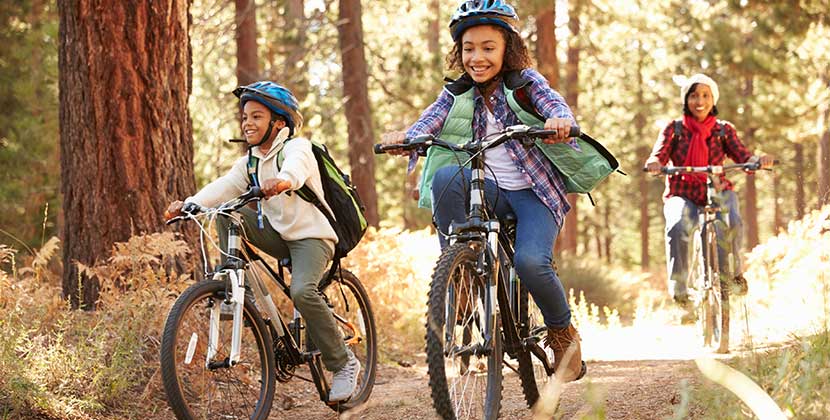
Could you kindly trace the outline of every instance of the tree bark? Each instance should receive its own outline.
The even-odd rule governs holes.
[[[236,46],[236,56],[237,60],[236,75],[238,85],[247,85],[259,80],[257,40],[256,15],[256,8],[254,0],[235,0]]]
[[[360,0],[339,0],[339,20],[338,27],[339,41],[342,57],[345,112],[347,118],[349,142],[349,157],[352,180],[366,207],[367,222],[373,226],[378,226],[377,195],[375,187],[374,169],[372,116],[368,94],[368,76],[364,48],[362,24],[361,20],[362,12]]]
[[[793,144],[795,153],[794,160],[796,181],[795,202],[795,208],[796,218],[800,220],[804,217],[806,206],[806,199],[804,187],[804,147],[802,143],[798,142]]]
[[[307,50],[307,25],[305,13],[304,0],[288,0],[286,3],[286,21],[285,32],[283,38],[283,43],[287,50],[284,68],[283,80],[290,84],[290,87],[297,97],[301,99],[306,97],[309,89],[307,76],[308,74],[307,67],[305,62]]]
[[[744,210],[744,215],[743,220],[746,231],[746,241],[745,245],[746,249],[750,250],[759,244],[759,235],[757,209],[757,192],[754,174],[749,174],[746,179],[747,183],[745,191]],[[744,141],[747,144],[753,144],[755,128],[753,125],[752,110],[748,102],[745,107],[745,124],[747,124]],[[743,92],[745,98],[753,98],[753,78],[750,74],[745,80]]]
[[[817,207],[820,208],[824,205],[830,204],[830,103],[826,102],[820,112],[820,122],[819,127],[823,127],[823,131],[820,135],[817,154],[818,188],[818,200]],[[830,90],[830,68],[823,78],[826,87]]]
[[[63,232],[64,254],[63,294],[76,307],[93,309],[98,296],[98,281],[79,274],[76,262],[90,265],[109,256],[114,242],[125,241],[133,234],[157,231],[164,227],[162,213],[170,201],[188,196],[195,191],[193,168],[192,125],[187,105],[191,87],[191,52],[188,33],[190,23],[188,0],[103,2],[91,0],[67,0],[58,2],[60,19],[59,72],[61,171],[61,186],[66,224]]]
[[[557,43],[555,31],[555,2],[546,2],[540,9],[536,16],[537,37],[536,48],[536,53],[539,71],[548,81],[552,88],[558,90],[559,82],[559,63],[556,51]]]
[[[640,225],[641,247],[641,270],[645,272],[649,270],[650,266],[649,241],[649,202],[650,198],[649,189],[650,184],[647,173],[642,171],[636,171],[638,178],[640,197]],[[637,74],[637,83],[636,102],[639,106],[634,117],[634,127],[637,138],[644,139],[648,137],[645,133],[646,121],[646,117],[644,107],[646,106],[644,96],[645,84],[643,75],[644,61],[646,52],[640,47],[638,49]],[[644,145],[639,148],[638,156],[649,156],[649,151],[648,146]]]
[[[580,14],[582,6],[582,0],[574,0],[569,15],[569,25],[570,35],[567,54],[568,60],[566,66],[566,101],[573,111],[575,117],[578,113],[579,79],[579,64],[580,48],[579,43],[580,21]],[[562,251],[576,254],[577,248],[579,227],[578,194],[568,194],[568,201],[571,207],[566,217],[565,225],[563,229],[563,238]]]

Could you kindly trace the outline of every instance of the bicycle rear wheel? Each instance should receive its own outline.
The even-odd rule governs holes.
[[[346,270],[339,270],[335,280],[322,289],[324,297],[332,309],[336,324],[339,328],[348,348],[352,351],[361,363],[361,371],[359,375],[355,392],[350,400],[344,403],[336,404],[331,406],[334,410],[344,411],[358,406],[366,402],[371,394],[375,380],[377,365],[377,338],[374,318],[368,295],[365,289],[354,274]],[[327,383],[331,383],[331,372],[323,370],[327,376]]]
[[[477,254],[466,243],[456,243],[443,251],[434,271],[428,303],[426,331],[426,349],[431,392],[434,408],[443,419],[497,419],[501,403],[502,375],[502,346],[499,319],[488,332],[485,320],[489,313],[485,306],[486,280],[476,272]]]
[[[539,390],[544,388],[550,377],[541,361],[537,360],[529,350],[522,349],[517,352],[518,371],[523,391],[528,407],[533,407],[539,399],[540,395]],[[522,325],[519,329],[520,339],[529,338],[541,344],[547,331],[541,312],[532,300],[527,289],[522,285],[519,292],[519,317],[518,322]],[[554,363],[553,355],[547,348],[543,348],[548,358],[548,363]]]
[[[271,408],[275,389],[275,371],[273,345],[265,323],[251,301],[247,298],[244,303],[240,362],[229,368],[224,362],[230,357],[232,326],[232,316],[221,315],[221,306],[227,295],[226,282],[209,280],[190,286],[177,300],[170,311],[163,332],[160,354],[163,384],[170,406],[178,419],[267,419]],[[208,366],[207,355],[209,340],[210,317],[213,310],[219,318],[219,339],[215,355]]]

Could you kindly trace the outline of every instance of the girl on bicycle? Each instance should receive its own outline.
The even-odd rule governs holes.
[[[673,165],[692,166],[723,165],[725,158],[729,156],[735,163],[758,162],[765,169],[772,167],[774,160],[770,155],[755,156],[742,144],[733,125],[726,121],[716,119],[719,94],[718,86],[714,80],[703,74],[696,74],[688,78],[681,78],[681,98],[683,105],[683,121],[672,121],[663,131],[646,162],[646,168],[652,175],[659,175],[661,167],[671,161]],[[684,174],[667,178],[664,196],[664,215],[666,222],[666,246],[668,290],[673,299],[683,306],[688,302],[687,288],[685,282],[689,265],[688,256],[689,233],[695,227],[697,215],[706,203],[706,186],[707,176],[703,174]],[[729,226],[733,230],[731,248],[736,254],[740,251],[742,226],[736,195],[731,182],[722,174],[715,180],[721,204],[728,209]],[[732,276],[738,293],[745,294],[747,290],[746,281],[741,274],[739,258],[735,258],[736,268]],[[726,262],[727,250],[719,245],[719,260]]]
[[[557,135],[542,140],[547,144],[570,142],[566,135],[575,121],[572,112],[559,93],[552,89],[542,75],[532,68],[528,51],[517,29],[518,17],[513,7],[501,0],[471,0],[462,3],[451,18],[450,31],[455,44],[446,59],[450,68],[463,74],[459,79],[446,85],[436,100],[406,132],[391,132],[383,135],[382,144],[398,144],[416,135],[431,134],[452,142],[465,142],[473,138],[481,138],[509,126],[524,123],[557,131]],[[563,381],[577,380],[583,376],[580,338],[571,321],[571,313],[563,286],[552,267],[553,245],[569,209],[562,175],[537,147],[526,149],[514,139],[485,153],[487,164],[485,195],[499,218],[513,212],[517,219],[514,266],[543,315],[549,333],[545,342],[554,352],[554,366],[558,372],[567,349],[573,345],[575,352],[561,371]],[[427,156],[420,183],[419,206],[432,209],[438,228],[441,248],[448,246],[447,234],[451,222],[465,222],[466,214],[464,179],[470,179],[470,170],[459,166],[451,154],[431,149]],[[533,106],[535,118],[517,106],[516,98]]]
[[[322,188],[321,178],[310,141],[302,137],[293,137],[302,126],[303,119],[298,109],[298,102],[289,90],[273,82],[262,81],[238,88],[233,92],[240,99],[241,127],[251,155],[258,159],[257,181],[249,179],[248,156],[239,158],[226,175],[210,183],[185,201],[211,207],[240,195],[254,182],[258,183],[266,197],[261,201],[260,211],[245,207],[241,210],[247,239],[258,248],[276,258],[290,257],[292,264],[291,297],[295,306],[306,320],[309,336],[320,350],[325,367],[334,373],[328,401],[346,401],[355,389],[360,363],[353,353],[347,349],[327,305],[318,292],[318,283],[323,277],[327,266],[333,255],[337,236],[323,213],[313,204],[303,199],[297,194],[281,194],[308,185],[328,208]],[[227,218],[218,218],[217,225],[221,249],[226,247],[228,222]],[[168,220],[181,214],[182,200],[171,203],[165,215]],[[278,155],[284,152],[284,159],[278,168]]]

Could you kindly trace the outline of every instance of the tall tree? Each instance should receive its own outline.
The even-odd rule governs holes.
[[[818,187],[817,191],[818,195],[818,207],[828,204],[830,204],[830,100],[828,100],[819,108],[820,120],[821,120],[819,125],[822,129],[819,140],[817,154]],[[822,78],[824,86],[830,91],[830,66],[828,66],[825,73]]]
[[[255,0],[235,0],[236,57],[237,59],[236,76],[238,85],[247,85],[259,79],[259,73],[257,43],[256,12]]]
[[[745,226],[746,236],[746,240],[744,244],[747,249],[751,249],[760,244],[758,220],[757,195],[756,179],[754,174],[748,174],[746,177],[746,184],[744,198],[743,221]],[[755,133],[756,129],[756,122],[752,119],[753,111],[751,103],[747,102],[744,107],[744,120],[745,128],[743,141],[748,144],[754,144]],[[743,98],[752,98],[754,91],[754,84],[753,75],[748,75],[744,82]]]
[[[158,231],[162,226],[162,212],[170,201],[189,195],[195,190],[193,168],[192,127],[187,104],[191,88],[188,0],[177,0],[104,2],[85,0],[66,0],[58,3],[60,23],[59,64],[60,134],[63,205],[66,222],[63,233],[64,251],[63,293],[75,307],[93,308],[98,296],[97,281],[80,274],[76,262],[90,265],[108,255],[114,242],[127,240],[134,233]]]
[[[286,5],[285,28],[281,38],[282,43],[286,51],[282,77],[300,99],[305,98],[308,93],[308,69],[306,61],[307,47],[307,23],[305,13],[305,0],[287,0]]]
[[[556,53],[557,41],[555,31],[555,1],[541,3],[538,11],[536,15],[536,32],[537,36],[536,47],[536,56],[540,73],[547,79],[551,87],[558,90],[559,82],[559,61]]]
[[[580,15],[583,5],[583,0],[572,0],[569,12],[569,21],[568,25],[570,33],[567,52],[566,77],[566,101],[576,116],[578,112],[579,84],[580,37]],[[568,201],[571,208],[566,217],[565,225],[563,229],[563,236],[562,251],[576,253],[577,249],[579,228],[578,194],[568,194]]]
[[[377,194],[375,189],[373,145],[374,138],[371,109],[368,94],[368,79],[367,64],[364,50],[361,0],[339,0],[338,36],[342,59],[343,90],[346,116],[348,124],[349,157],[352,180],[358,190],[365,205],[367,222],[373,226],[378,226],[379,220],[377,208]]]

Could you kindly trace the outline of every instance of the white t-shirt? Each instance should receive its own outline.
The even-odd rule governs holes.
[[[497,185],[502,189],[514,191],[532,187],[528,174],[522,172],[513,160],[504,143],[499,146],[485,151],[485,178],[497,180]],[[486,114],[486,136],[499,131],[503,128],[501,123],[496,120],[494,115],[485,106]]]

